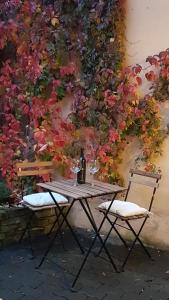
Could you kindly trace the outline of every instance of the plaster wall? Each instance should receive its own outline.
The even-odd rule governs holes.
[[[169,23],[169,0],[127,0],[126,33],[126,48],[127,46],[126,60],[128,65],[138,63],[143,65],[147,56],[155,54],[169,47],[169,37],[168,33]],[[169,187],[169,138],[165,140],[163,148],[163,154],[157,163],[162,171],[162,179],[156,197],[153,209],[154,216],[148,221],[144,231],[143,229],[142,237],[147,244],[164,249],[169,249]],[[134,159],[137,155],[139,150],[139,146],[136,141],[125,150],[123,163],[120,167],[122,173],[127,182],[128,172],[134,161]],[[71,219],[75,226],[89,228],[90,227],[80,207],[76,206],[72,212]],[[139,202],[145,207],[149,196],[148,191],[142,190],[138,193],[136,188],[135,192],[131,196],[134,201]],[[164,123],[169,123],[169,103],[165,103],[161,108],[164,116]],[[97,221],[99,222],[101,216],[93,209]],[[93,207],[97,205],[100,201],[99,200],[95,201],[93,201]],[[106,226],[103,230],[107,230]],[[135,223],[137,227],[139,224]],[[145,87],[146,90],[149,87]]]
[[[169,38],[168,34],[169,20],[169,0],[128,0],[127,6],[126,35],[126,43],[127,51],[126,55],[127,65],[138,63],[144,65],[147,56],[157,54],[169,47]],[[154,216],[148,222],[143,233],[143,237],[150,245],[156,245],[161,248],[169,249],[169,206],[168,202],[169,198],[169,191],[168,187],[169,183],[169,138],[167,138],[164,143],[163,148],[163,156],[156,162],[162,171],[162,179],[160,182],[160,186],[156,195],[153,210]],[[125,154],[124,161],[122,168],[126,173],[132,163],[131,146]],[[161,105],[161,109],[163,117],[164,127],[169,121],[169,103],[167,102]],[[138,194],[140,199],[145,205],[145,197],[143,192]],[[135,144],[135,148],[132,146],[133,156],[136,154],[138,148]],[[137,194],[134,195],[138,198]]]

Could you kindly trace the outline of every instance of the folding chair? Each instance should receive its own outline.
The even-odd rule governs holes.
[[[64,210],[72,205],[69,203],[67,198],[60,194],[52,192],[51,195],[47,192],[43,192],[35,193],[28,195],[24,195],[24,177],[31,176],[41,177],[45,175],[49,175],[50,180],[53,172],[53,165],[51,161],[36,161],[34,162],[21,162],[16,164],[17,171],[17,175],[21,178],[22,192],[22,199],[21,204],[29,209],[31,213],[24,230],[19,240],[21,243],[27,231],[30,243],[32,255],[33,257],[33,251],[31,233],[31,227],[32,220],[36,212],[46,209],[53,208],[55,209],[56,220],[53,224],[49,233],[51,233],[56,224],[58,223],[58,228],[60,228],[59,222],[60,216],[65,222],[71,231],[73,235],[75,234],[68,221],[64,219]],[[59,232],[62,240],[62,235],[60,231]]]
[[[161,174],[149,173],[143,171],[131,169],[130,171],[131,177],[130,175],[127,191],[124,200],[119,200],[115,199],[112,203],[109,201],[101,203],[97,209],[103,214],[110,225],[110,229],[105,239],[103,244],[98,253],[99,256],[101,252],[109,237],[112,230],[114,230],[124,245],[128,250],[127,254],[123,262],[121,267],[121,271],[123,271],[129,257],[135,246],[138,241],[142,248],[145,252],[148,257],[151,258],[150,254],[139,237],[146,222],[149,217],[151,217],[151,210],[153,203],[155,194],[158,187],[158,182],[161,178]],[[139,184],[147,186],[152,189],[152,192],[150,200],[148,209],[142,207],[132,202],[128,201],[129,192],[131,192],[131,187],[135,184]],[[127,243],[117,228],[119,226],[126,229],[131,231],[134,236],[134,240],[129,248]],[[134,224],[129,221],[139,220],[137,219],[142,219],[142,221],[139,230],[136,231],[134,228]],[[120,221],[119,220],[125,223],[125,226],[116,222]],[[112,220],[111,216],[116,217]],[[139,180],[144,178],[144,180]],[[107,214],[108,208],[109,210]]]

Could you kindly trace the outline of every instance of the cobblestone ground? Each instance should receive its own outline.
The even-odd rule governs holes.
[[[65,233],[65,249],[63,249],[59,241],[56,242],[47,259],[40,269],[35,269],[40,259],[47,244],[47,240],[43,238],[35,241],[36,257],[31,259],[29,246],[26,242],[8,247],[0,251],[0,300],[33,300],[37,299],[44,300],[54,300],[52,299],[65,300],[116,300],[120,299],[127,300],[147,299],[160,300],[165,300],[169,299],[169,253],[150,249],[155,261],[150,261],[141,250],[139,246],[137,246],[126,267],[126,271],[120,274],[114,273],[110,264],[103,259],[94,257],[92,253],[79,279],[73,292],[70,287],[81,261],[83,257],[79,250],[73,242],[68,233]],[[116,245],[111,245],[109,250],[113,251],[113,255],[119,257],[123,254],[123,247]],[[81,241],[87,246],[89,240],[88,233],[80,232]]]

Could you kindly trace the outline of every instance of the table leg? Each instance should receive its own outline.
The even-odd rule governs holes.
[[[46,258],[54,243],[58,233],[62,226],[63,226],[64,222],[66,223],[70,230],[81,251],[83,254],[84,252],[84,250],[79,241],[74,231],[69,223],[67,219],[67,217],[75,201],[76,200],[73,200],[67,211],[68,212],[64,215],[61,208],[59,206],[55,199],[53,199],[54,198],[50,191],[49,192],[50,194],[56,205],[56,206],[58,209],[60,214],[62,215],[63,219],[56,231],[53,238],[51,240],[41,260],[38,266],[36,267],[39,268],[41,266]]]
[[[73,200],[66,215],[63,214],[62,207],[61,208],[55,199],[51,191],[49,191],[50,195],[55,203],[57,208],[58,208],[59,212],[63,218],[63,223],[61,223],[60,227],[57,229],[60,230],[64,222],[65,222],[72,234],[82,253],[84,253],[83,247],[81,245],[73,229],[67,219],[68,214],[73,206],[73,205],[75,201],[76,200]]]
[[[92,220],[96,227],[97,227],[95,221],[91,210],[88,202],[86,198],[84,201],[87,207],[89,213],[92,219]]]
[[[92,219],[84,204],[82,199],[80,200],[79,200],[81,205],[89,220],[96,234],[96,235],[91,244],[91,245],[88,250],[81,265],[77,274],[73,282],[72,287],[74,287],[79,277],[84,266],[91,251],[94,245],[97,238],[98,237],[111,263],[113,267],[116,272],[119,272],[116,265],[113,260],[101,237],[100,235],[100,231],[103,225],[110,208],[115,198],[117,193],[116,192],[106,213],[103,218],[98,229],[95,223]]]

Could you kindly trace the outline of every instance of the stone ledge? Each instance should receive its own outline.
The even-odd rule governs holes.
[[[10,207],[0,206],[0,248],[7,245],[17,241],[20,237],[22,233],[22,231],[25,227],[29,216],[31,212],[28,208],[22,207]],[[32,221],[32,236],[34,237],[39,236],[45,234],[50,231],[50,229],[52,226],[55,220],[55,209],[53,209],[49,208],[35,213],[35,216]]]

